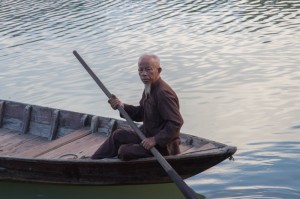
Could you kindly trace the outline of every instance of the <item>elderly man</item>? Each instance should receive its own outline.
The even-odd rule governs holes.
[[[114,95],[108,101],[113,109],[117,109],[117,106],[122,106],[124,109],[133,120],[139,122],[143,122],[141,130],[146,137],[144,140],[140,140],[136,133],[131,129],[116,129],[91,157],[91,159],[100,159],[118,156],[122,160],[130,160],[145,157],[151,157],[152,155],[150,149],[155,146],[162,155],[175,155],[180,153],[179,147],[180,141],[179,135],[181,126],[183,125],[183,120],[179,110],[179,103],[177,95],[167,83],[161,79],[160,74],[162,70],[160,64],[160,60],[156,55],[150,54],[145,54],[140,57],[138,63],[138,72],[141,80],[144,84],[145,88],[138,106],[129,105],[122,102]]]

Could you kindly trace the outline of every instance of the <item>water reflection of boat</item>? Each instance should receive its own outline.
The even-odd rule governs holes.
[[[107,185],[161,183],[172,181],[157,161],[153,158],[146,158],[130,161],[121,161],[117,159],[91,160],[81,158],[92,154],[114,129],[121,127],[129,127],[125,121],[81,113],[38,106],[9,101],[0,101],[0,179],[5,180],[10,180],[34,182],[62,183],[71,184],[90,184]],[[182,134],[181,154],[174,156],[165,157],[171,166],[176,170],[181,177],[187,178],[197,174],[215,165],[232,156],[236,152],[236,147],[231,146],[186,134]]]
[[[169,198],[176,199],[183,199],[185,198],[178,188],[174,183],[152,184],[128,185],[114,185],[110,186],[94,185],[68,185],[56,184],[36,183],[14,182],[2,181],[0,184],[1,198],[18,199],[40,199],[38,198],[47,199],[61,198],[68,199],[80,199],[84,198],[89,199],[97,199],[101,198],[108,199],[119,199],[117,198],[126,199],[165,199]],[[204,195],[197,193],[199,199],[205,199]]]

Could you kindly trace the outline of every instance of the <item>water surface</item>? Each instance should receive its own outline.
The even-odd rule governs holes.
[[[107,86],[110,91],[127,103],[137,104],[143,88],[137,73],[137,58],[145,52],[155,53],[160,56],[163,68],[162,76],[174,89],[180,98],[181,112],[186,122],[181,131],[236,146],[238,150],[235,156],[235,161],[227,161],[205,172],[186,180],[193,189],[207,198],[300,198],[300,173],[298,168],[300,156],[300,94],[300,25],[300,2],[296,0],[220,0],[206,1],[202,0],[178,1],[135,1],[129,0],[107,1],[63,0],[41,1],[33,0],[18,1],[2,0],[0,4],[0,99],[10,100],[118,118],[118,113],[110,109],[105,96],[73,56],[72,51],[77,50]],[[18,186],[10,183],[8,187],[13,190]]]

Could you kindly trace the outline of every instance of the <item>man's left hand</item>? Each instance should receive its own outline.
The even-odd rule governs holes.
[[[156,142],[154,137],[150,137],[148,138],[144,138],[146,139],[142,140],[141,144],[145,149],[149,150],[156,145]]]

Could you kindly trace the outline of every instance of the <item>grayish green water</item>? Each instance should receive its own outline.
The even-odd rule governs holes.
[[[137,73],[137,57],[146,52],[153,52],[161,57],[163,68],[162,77],[174,87],[180,99],[181,109],[185,122],[182,131],[188,133],[237,146],[238,150],[235,156],[235,161],[227,161],[205,172],[186,180],[194,190],[207,198],[300,198],[300,159],[300,55],[300,0],[264,1],[253,0],[173,1],[138,1],[122,0],[112,1],[56,0],[42,1],[32,0],[17,1],[1,0],[0,5],[0,98],[10,100],[118,118],[118,113],[111,110],[104,95],[74,57],[72,51],[76,49],[83,57],[112,92],[128,103],[137,104],[143,88]],[[45,186],[34,188],[29,194],[27,190],[34,185],[0,182],[0,193],[6,193],[5,198],[42,198],[51,193],[61,191],[59,187]],[[90,188],[92,193],[81,197],[79,189],[84,192],[89,188],[67,187],[70,192],[77,193],[76,198],[101,198],[101,189]],[[122,193],[125,198],[136,190],[129,188]],[[157,186],[152,186],[149,193],[158,191]],[[178,193],[174,186],[169,193]],[[64,198],[75,198],[66,193]],[[112,194],[118,190],[112,188]]]
[[[54,199],[63,198],[82,199],[86,198],[91,199],[112,199],[119,198],[126,199],[141,198],[145,199],[162,198],[182,199],[184,198],[181,192],[177,188],[175,184],[166,184],[144,185],[137,185],[115,186],[85,186],[65,185],[41,184],[19,183],[5,182],[0,184],[1,186],[1,198],[10,199],[20,198],[25,199],[30,199],[34,198],[43,199]],[[199,194],[199,199],[204,199],[205,197]],[[19,191],[12,191],[13,189]]]

